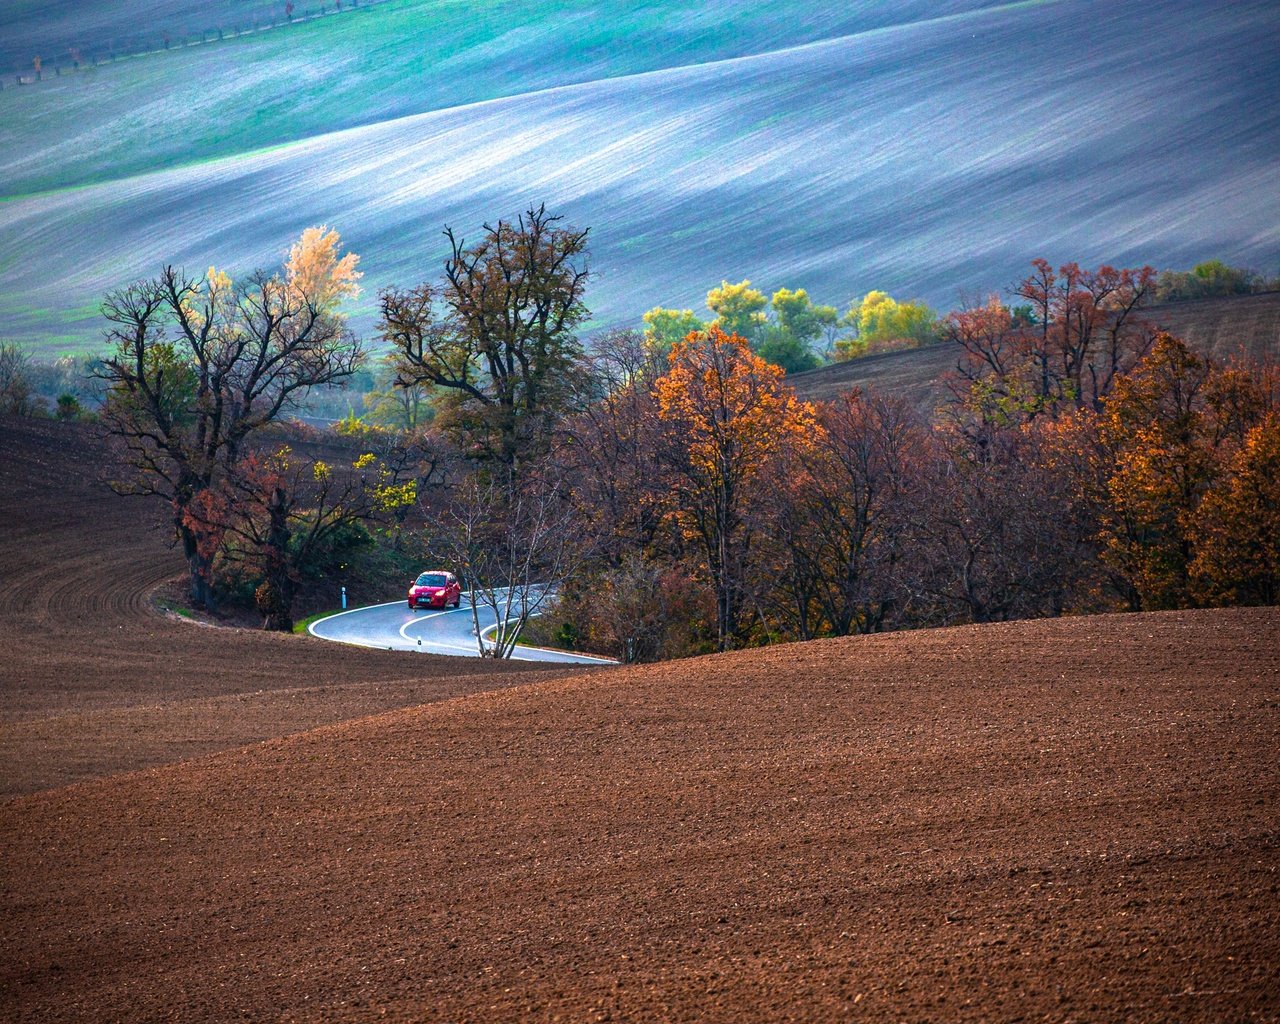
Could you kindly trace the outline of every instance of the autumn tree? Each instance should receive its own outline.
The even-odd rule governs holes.
[[[654,383],[661,432],[657,442],[680,529],[700,548],[717,601],[717,645],[725,650],[743,639],[746,584],[753,537],[747,512],[759,496],[758,488],[767,477],[766,468],[786,444],[806,445],[816,428],[813,407],[799,401],[782,382],[783,372],[752,353],[746,339],[712,327],[704,334],[693,334],[672,349],[669,370]]]
[[[946,381],[953,398],[953,404],[983,427],[993,424],[1000,426],[1029,419],[1045,409],[1045,402],[1026,382],[1027,347],[1022,335],[1025,325],[993,294],[985,302],[948,313],[941,328],[945,338],[959,349],[955,371]]]
[[[114,484],[121,493],[156,496],[167,502],[188,563],[192,604],[213,608],[210,546],[186,511],[237,464],[258,432],[299,403],[313,387],[339,383],[352,374],[364,358],[363,349],[346,325],[340,303],[357,292],[356,256],[339,254],[338,234],[321,227],[304,232],[279,273],[256,272],[238,283],[212,267],[204,278],[194,278],[169,265],[156,277],[108,294],[102,306],[113,351],[96,373],[109,387],[102,417],[110,435],[119,441],[129,474]]]
[[[1090,272],[1071,262],[1056,270],[1045,260],[1036,259],[1031,273],[1019,283],[1014,293],[1026,304],[1011,309],[992,294],[983,303],[951,312],[940,324],[943,337],[957,348],[957,364],[948,381],[953,403],[947,418],[972,436],[990,439],[992,431],[1075,408],[1098,409],[1117,381],[1134,368],[1149,348],[1155,334],[1139,314],[1153,291],[1154,273],[1150,268],[1118,270],[1107,265]]]
[[[705,589],[699,587],[689,567],[676,558],[656,558],[637,553],[626,554],[618,565],[598,570],[559,602],[554,613],[586,650],[612,656],[625,663],[654,661],[705,652],[713,632],[714,611]]]
[[[1231,510],[1248,506],[1247,491],[1232,491],[1254,477],[1249,467],[1266,461],[1268,431],[1253,434],[1275,406],[1275,384],[1269,375],[1238,367],[1217,367],[1174,337],[1161,333],[1149,353],[1132,372],[1118,380],[1099,417],[1099,433],[1107,458],[1101,528],[1106,562],[1124,582],[1131,608],[1154,609],[1188,606],[1198,599],[1192,571],[1200,541],[1212,544],[1215,553],[1201,562],[1202,592],[1214,592],[1213,576],[1226,580],[1222,572],[1209,573],[1211,564],[1222,570],[1222,552],[1235,549],[1227,540],[1233,533]]]
[[[658,452],[658,416],[653,384],[669,366],[641,333],[619,329],[596,339],[588,358],[589,393],[584,395],[578,412],[561,423],[552,458],[562,478],[570,483],[579,520],[574,530],[591,541],[595,555],[605,568],[617,569],[630,554],[649,552],[662,532],[670,501]]]
[[[1196,552],[1189,567],[1194,595],[1203,603],[1248,605],[1280,603],[1280,412],[1272,410],[1244,435],[1242,442],[1225,467],[1224,479],[1207,495],[1194,522],[1192,532]]]
[[[790,458],[777,459],[778,475],[764,508],[774,542],[782,547],[786,569],[780,575],[791,598],[797,635],[803,640],[824,633],[878,632],[890,622],[900,599],[896,573],[906,555],[906,519],[912,499],[922,444],[922,427],[904,402],[855,390],[818,406],[812,444],[793,447]]]
[[[412,535],[409,531],[410,516],[417,509],[428,515],[437,512],[450,493],[465,477],[467,467],[451,440],[432,424],[413,430],[390,428],[367,423],[353,415],[334,424],[333,431],[361,454],[373,456],[377,460],[378,480],[376,484],[377,502],[385,526],[380,536],[396,551],[402,550]]]
[[[583,352],[575,330],[589,316],[583,300],[587,279],[587,231],[568,227],[540,206],[511,221],[485,225],[482,239],[470,245],[446,228],[450,250],[441,284],[424,283],[407,290],[388,288],[380,292],[380,332],[401,361],[400,384],[406,387],[426,385],[438,390],[441,425],[452,433],[466,453],[494,465],[511,481],[546,448],[553,424],[571,405]]]
[[[1074,478],[1057,471],[1039,424],[1014,425],[993,435],[982,447],[961,432],[945,426],[932,432],[905,525],[903,547],[910,553],[900,579],[920,623],[984,622],[1057,615],[1080,607],[1096,562],[1096,521],[1082,514],[1087,508],[1075,501]]]
[[[645,344],[658,356],[665,358],[673,346],[692,332],[706,330],[706,323],[697,317],[691,309],[679,310],[656,307],[643,314]]]
[[[1014,293],[1031,307],[1033,323],[1021,331],[1027,381],[1033,394],[1047,404],[1067,402],[1098,408],[1118,378],[1131,370],[1148,350],[1155,335],[1140,317],[1140,309],[1149,301],[1156,281],[1153,268],[1119,269],[1104,265],[1092,272],[1068,262],[1055,272],[1047,260],[1033,260],[1033,272],[1019,284]]]
[[[1189,568],[1192,556],[1191,526],[1197,509],[1213,478],[1215,458],[1206,430],[1204,399],[1212,368],[1179,340],[1163,334],[1135,372],[1120,379],[1105,406],[1100,423],[1101,436],[1114,462],[1106,480],[1106,499],[1102,528],[1107,562],[1129,583],[1141,609],[1173,608],[1185,605],[1189,597]]]
[[[767,322],[766,306],[767,302],[764,293],[751,287],[750,279],[733,284],[723,280],[721,285],[709,290],[706,297],[706,306],[715,316],[710,324],[725,334],[738,336],[752,343],[757,341]]]
[[[272,452],[251,452],[238,461],[216,486],[205,489],[187,506],[184,517],[191,531],[215,549],[205,553],[211,562],[216,557],[242,565],[259,580],[254,597],[266,630],[289,632],[293,626],[292,611],[298,588],[319,555],[345,531],[373,516],[381,505],[396,503],[381,480],[376,459],[369,453],[358,458],[349,472],[337,472],[324,462],[305,463],[297,460],[287,445]]]
[[[835,343],[836,358],[847,359],[877,351],[896,343],[911,347],[938,340],[938,316],[930,307],[918,300],[899,302],[884,291],[870,291],[861,300],[852,303],[843,320],[852,332],[851,336]]]

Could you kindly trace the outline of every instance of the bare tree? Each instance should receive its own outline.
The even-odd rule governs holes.
[[[1037,436],[1025,430],[1008,430],[997,436],[997,444],[977,452],[962,436],[945,432],[933,436],[930,455],[921,469],[918,491],[904,525],[911,560],[899,574],[905,589],[913,594],[924,625],[959,621],[990,622],[1061,614],[1069,608],[1092,557],[1091,525],[1080,518],[1070,478],[1036,453]]]
[[[904,555],[903,519],[912,496],[913,473],[920,456],[922,431],[910,407],[900,400],[854,391],[818,407],[819,430],[812,446],[798,449],[791,460],[781,467],[783,475],[764,510],[773,540],[783,548],[786,570],[780,574],[792,599],[799,638],[808,640],[819,626],[836,635],[880,631],[893,614],[897,598],[896,570]]]
[[[210,609],[215,605],[207,546],[185,515],[192,502],[237,463],[255,433],[294,406],[313,387],[340,382],[354,372],[365,354],[339,313],[332,281],[314,273],[281,276],[257,272],[238,286],[212,270],[205,280],[191,278],[169,265],[156,277],[108,294],[102,306],[114,352],[96,373],[109,387],[103,418],[109,434],[120,442],[130,474],[113,482],[120,493],[157,496],[170,504],[175,530],[189,565],[191,602]]]
[[[443,532],[430,543],[449,561],[470,591],[474,626],[480,655],[496,658],[509,658],[529,618],[551,605],[559,588],[575,575],[589,555],[589,546],[573,531],[573,510],[556,482],[535,481],[515,490],[503,482],[473,477],[461,487],[443,523]],[[480,621],[480,607],[491,609],[497,621],[488,640]]]
[[[15,415],[31,415],[39,406],[39,399],[34,394],[30,376],[31,364],[29,355],[16,343],[0,343],[0,412]]]
[[[657,404],[651,384],[665,370],[666,360],[655,356],[638,331],[612,331],[594,340],[584,381],[589,389],[581,398],[581,411],[561,423],[552,455],[563,476],[573,480],[574,501],[579,511],[581,533],[592,538],[596,556],[611,568],[619,568],[629,556],[649,549],[663,528],[670,510],[664,472],[657,449]]]

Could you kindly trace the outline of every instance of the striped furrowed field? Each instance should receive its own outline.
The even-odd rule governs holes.
[[[593,230],[594,324],[631,323],[654,304],[697,306],[710,284],[749,277],[760,287],[805,286],[819,300],[840,303],[875,286],[949,307],[963,295],[1008,285],[1033,257],[1182,266],[1213,255],[1273,272],[1280,255],[1280,125],[1272,100],[1280,81],[1280,12],[1271,3],[1097,5],[1073,1],[994,4],[873,3],[836,16],[812,4],[655,4],[621,15],[587,2],[524,7],[394,2],[222,44],[190,47],[0,93],[0,336],[51,352],[94,347],[101,328],[94,309],[104,292],[174,261],[198,272],[213,263],[237,273],[275,263],[304,226],[335,225],[367,273],[355,326],[369,330],[378,285],[412,283],[438,274],[446,223],[473,235],[483,222],[540,202]]]

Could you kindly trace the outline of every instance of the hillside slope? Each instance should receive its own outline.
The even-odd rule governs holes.
[[[183,571],[181,553],[168,546],[160,504],[118,497],[104,486],[102,446],[91,429],[0,416],[0,650],[0,797],[168,762],[337,721],[540,677],[535,669],[463,659],[389,654],[344,647],[307,638],[203,627],[162,617],[150,604],[151,589]]]
[[[257,19],[284,21],[284,3],[255,0],[214,0],[198,7],[175,0],[96,0],[52,3],[11,2],[0,6],[0,57],[29,72],[33,54],[43,54],[47,67],[62,62],[73,39],[86,55],[149,37],[154,52],[74,74],[47,77],[38,86],[0,92],[0,197],[70,187],[228,156],[380,121],[568,85],[762,53],[865,31],[1001,6],[1000,0],[876,0],[840,7],[819,7],[794,0],[655,0],[639,5],[618,5],[595,0],[561,0],[532,4],[511,0],[377,0],[335,11],[267,31],[233,36],[230,29]],[[227,29],[222,39],[207,44],[159,49],[164,32],[177,39],[211,28]],[[294,17],[316,13],[318,0],[297,0]]]
[[[526,91],[368,123],[199,164],[161,153],[150,171],[79,188],[13,197],[0,208],[0,334],[48,352],[93,347],[101,335],[96,309],[104,292],[172,261],[201,272],[212,263],[238,272],[274,264],[307,224],[333,224],[363,260],[367,290],[354,323],[371,329],[377,286],[434,278],[441,264],[445,223],[473,238],[480,223],[542,201],[592,232],[595,276],[587,298],[600,326],[634,321],[651,305],[699,306],[707,288],[723,278],[807,287],[817,299],[840,303],[875,286],[950,307],[958,296],[1020,275],[1031,257],[1185,266],[1207,254],[1261,266],[1280,245],[1280,122],[1269,114],[1280,76],[1272,45],[1280,30],[1280,10],[1270,3],[1162,4],[1158,15],[1134,0],[1108,6],[1105,18],[1082,0],[1001,7],[818,40],[730,59],[713,47],[652,71],[610,62],[607,42],[589,48],[606,76],[510,83]],[[64,108],[96,140],[8,146],[12,161],[32,160],[41,173],[107,150],[128,153],[164,110],[138,103],[122,121],[96,118],[98,95],[88,90]],[[194,152],[217,152],[221,99],[246,85],[243,64],[187,68],[212,109]],[[330,88],[311,65],[298,69],[300,107]],[[477,75],[508,65],[505,53],[479,50],[470,58]],[[148,87],[156,105],[171,107],[172,69]],[[788,7],[798,24],[823,20],[811,4]],[[258,116],[236,100],[227,124]],[[431,73],[450,84],[455,70],[443,60]],[[19,184],[27,172],[12,162],[1,174]],[[6,124],[42,125],[41,118],[6,115]],[[382,119],[373,100],[351,111]],[[1087,26],[1088,45],[1062,45]]]
[[[1142,313],[1148,321],[1186,341],[1194,350],[1221,362],[1240,357],[1280,364],[1280,292],[1185,302],[1150,307]],[[906,351],[883,353],[788,376],[788,381],[802,397],[812,401],[823,401],[857,388],[868,388],[903,398],[927,413],[948,396],[943,379],[956,368],[957,353],[953,345],[941,344]]]
[[[1055,620],[826,641],[550,682],[403,711],[172,766],[11,801],[0,819],[1,1014],[8,1020],[162,1020],[179,1010],[184,1020],[553,1020],[710,1021],[1273,1020],[1280,986],[1280,918],[1276,915],[1280,798],[1274,762],[1280,731],[1280,610],[1266,609]]]

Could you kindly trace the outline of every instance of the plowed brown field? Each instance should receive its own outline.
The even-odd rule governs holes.
[[[80,717],[114,723],[117,753],[60,775],[87,780],[0,803],[0,1020],[828,1020],[1277,1021],[1280,1012],[1280,610],[1262,609],[1069,619],[815,642],[678,663],[565,677],[423,679],[432,661],[172,623],[152,615],[140,594],[174,566],[158,535],[139,541],[121,518],[97,536],[77,511],[48,509],[45,485],[66,479],[54,425],[4,424],[0,432],[6,511],[25,486],[32,522],[2,544],[5,726],[29,728],[5,774],[20,779],[47,745],[74,747]],[[353,711],[361,686],[407,697],[411,677],[421,700],[472,687],[490,690],[161,765],[177,748],[147,752],[144,771],[93,779],[128,763],[128,745],[175,729],[174,706],[206,722],[260,698],[257,727],[267,732],[293,699]],[[45,575],[99,568],[103,593],[63,597]],[[295,689],[318,674],[325,691]]]
[[[1221,362],[1241,357],[1255,360],[1280,361],[1280,291],[1250,295],[1173,303],[1146,308],[1142,315],[1150,322],[1186,341],[1194,350]],[[957,368],[957,351],[954,345],[945,344],[904,351],[883,353],[788,376],[788,381],[803,398],[814,401],[827,400],[859,386],[894,395],[929,413],[949,396],[943,379]]]
[[[150,590],[182,570],[181,556],[168,545],[161,508],[155,502],[117,497],[104,486],[102,444],[91,430],[46,421],[0,418],[0,729],[0,797],[164,762],[393,708],[419,704],[522,680],[529,669],[514,664],[495,674],[492,663],[412,654],[398,655],[341,647],[307,638],[208,628],[163,617],[152,608]]]

